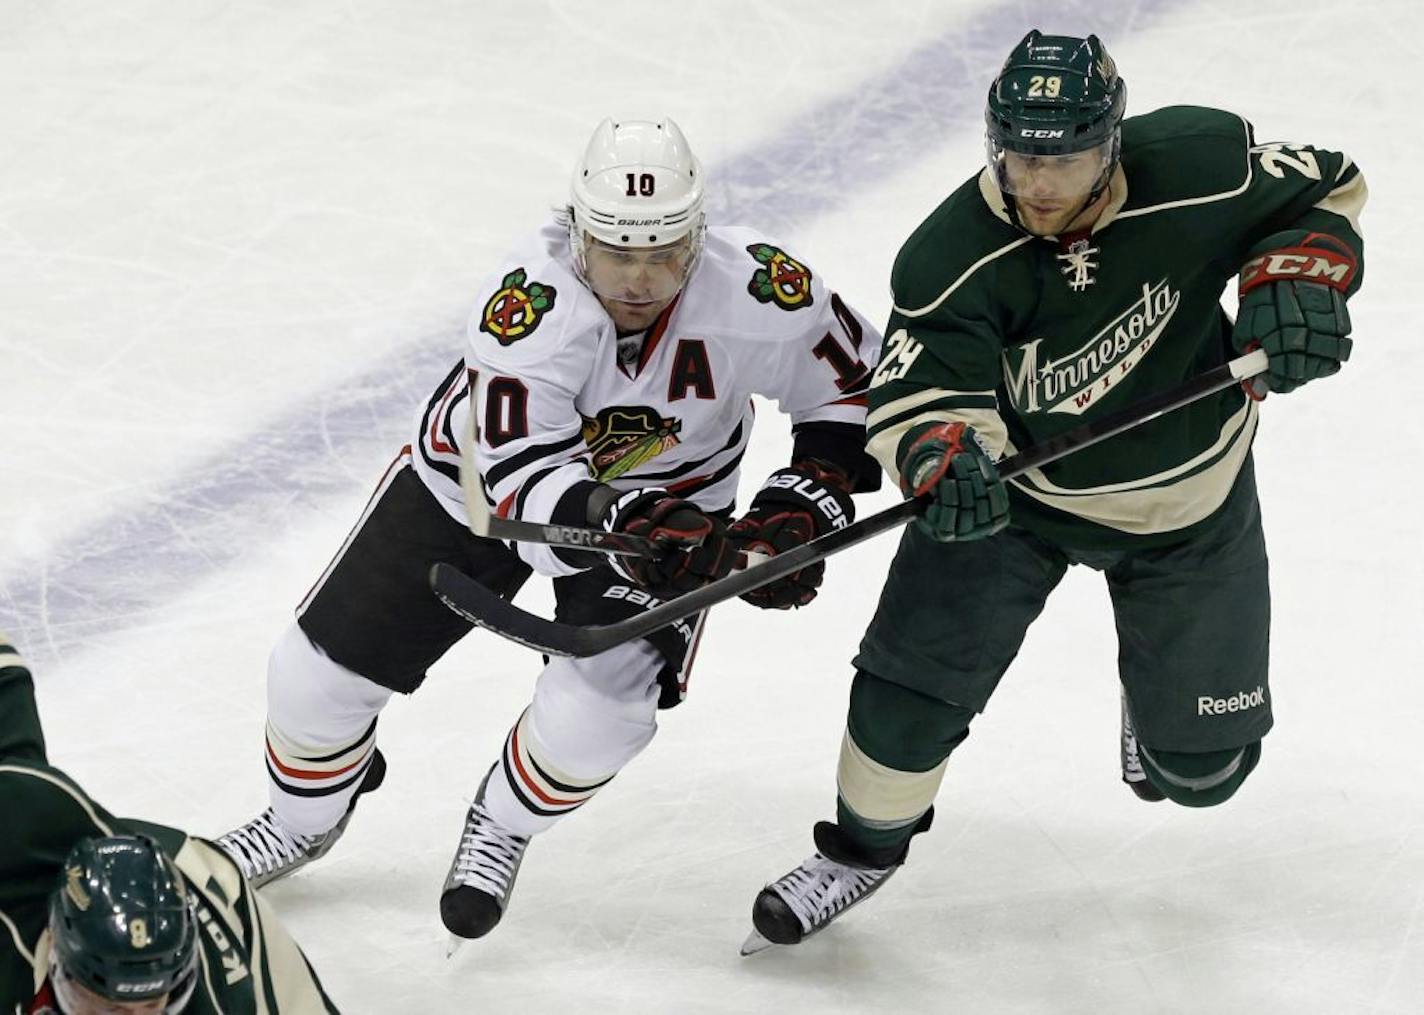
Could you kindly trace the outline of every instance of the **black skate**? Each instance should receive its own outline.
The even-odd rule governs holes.
[[[754,902],[752,918],[755,929],[742,946],[741,955],[751,955],[773,945],[794,945],[822,930],[843,913],[876,892],[905,860],[908,844],[891,856],[875,857],[866,854],[847,838],[839,826],[829,822],[818,822],[814,829],[814,840],[818,851],[794,869],[761,891]],[[916,832],[929,828],[932,810],[917,825]]]
[[[254,889],[286,876],[326,854],[341,836],[350,820],[360,796],[379,788],[385,776],[386,766],[381,751],[377,748],[360,785],[344,815],[330,831],[317,835],[302,835],[286,827],[270,807],[253,820],[219,837],[216,842],[234,861]]]
[[[447,955],[452,954],[464,940],[485,936],[498,924],[507,906],[529,838],[518,835],[498,824],[484,807],[485,789],[493,769],[486,775],[467,814],[463,830],[440,899],[441,920],[452,935]]]

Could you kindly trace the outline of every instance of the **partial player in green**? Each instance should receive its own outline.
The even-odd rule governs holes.
[[[264,901],[253,892],[232,860],[213,844],[169,827],[131,819],[116,819],[47,760],[30,672],[14,647],[0,633],[0,813],[5,814],[0,844],[0,1012],[77,1015],[133,1013],[210,1013],[214,1015],[336,1012],[309,963]]]
[[[1361,283],[1364,180],[1349,157],[1305,144],[1257,144],[1251,124],[1230,112],[1180,105],[1125,119],[1126,87],[1098,38],[1049,37],[1033,30],[1016,46],[990,89],[986,112],[988,165],[949,196],[905,242],[892,271],[894,306],[871,392],[868,447],[908,495],[930,498],[930,507],[905,533],[858,656],[838,769],[837,820],[815,826],[816,854],[758,894],[747,953],[767,943],[795,944],[873,892],[905,861],[911,835],[928,828],[949,754],[965,739],[1049,595],[1071,564],[1085,564],[1105,575],[1119,631],[1123,778],[1141,798],[1210,807],[1231,797],[1256,765],[1272,718],[1268,679],[1269,594],[1266,555],[1251,458],[1261,399],[1336,373],[1352,351],[1346,300]],[[997,475],[996,460],[1166,389],[1259,346],[1269,355],[1268,373],[1006,483]],[[1241,300],[1234,323],[1219,303],[1232,280]]]

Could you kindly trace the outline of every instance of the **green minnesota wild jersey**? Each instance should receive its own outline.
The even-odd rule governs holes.
[[[1361,282],[1362,252],[1358,215],[1367,195],[1364,180],[1348,156],[1302,144],[1256,144],[1251,125],[1236,114],[1199,107],[1172,107],[1123,121],[1121,160],[1110,181],[1110,202],[1089,235],[1060,239],[1028,236],[1013,224],[1002,195],[988,169],[963,184],[927,218],[902,247],[891,275],[894,306],[870,396],[869,451],[896,477],[900,442],[910,427],[927,420],[959,420],[974,426],[993,455],[1010,454],[1190,378],[1231,358],[1231,321],[1219,303],[1226,286],[1254,255],[1300,244],[1312,233],[1327,233],[1349,246],[1359,260],[1349,292]],[[1012,522],[1069,547],[1124,548],[1180,539],[1222,505],[1248,454],[1258,420],[1257,405],[1235,387],[1010,481]]]
[[[63,862],[74,842],[85,837],[141,833],[151,836],[175,862],[195,903],[199,922],[200,962],[198,985],[184,1012],[196,1015],[229,1015],[336,1012],[310,965],[265,902],[252,891],[232,861],[217,846],[169,827],[130,819],[116,819],[61,771],[48,765],[29,671],[16,650],[0,635],[0,833],[0,1013],[29,1013],[53,1005],[49,974],[48,905]]]

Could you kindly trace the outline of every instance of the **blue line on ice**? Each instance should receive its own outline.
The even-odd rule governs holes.
[[[375,483],[378,474],[353,480],[342,458],[370,461],[372,447],[398,448],[407,437],[412,412],[460,353],[463,320],[404,344],[334,390],[313,396],[173,477],[148,498],[76,533],[41,563],[5,577],[0,585],[0,625],[37,664],[57,659],[118,628],[161,623],[160,607],[239,560],[254,532],[279,530],[283,518],[315,510],[336,494],[349,496],[353,522],[358,509],[352,491]],[[722,222],[745,222],[778,236],[860,194],[936,144],[934,139],[980,129],[983,93],[991,69],[1036,17],[1025,4],[1013,2],[996,5],[907,53],[891,70],[793,117],[777,139],[714,168],[708,218]],[[1049,32],[1098,30],[1108,38],[1121,38],[1171,6],[1169,0],[1071,0],[1056,7]],[[946,192],[972,167],[946,166]],[[214,614],[229,609],[220,587],[214,590]],[[327,454],[312,455],[312,434],[325,439]],[[295,603],[305,588],[279,591]]]

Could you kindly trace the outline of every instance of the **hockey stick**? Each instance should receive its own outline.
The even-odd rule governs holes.
[[[462,437],[461,451],[460,480],[469,519],[469,529],[477,536],[502,540],[534,542],[552,546],[593,550],[617,555],[657,557],[662,553],[651,540],[637,535],[611,532],[600,529],[537,523],[502,517],[491,512],[489,499],[482,479],[473,459],[477,436],[478,395],[471,383],[469,413]]]
[[[618,555],[658,558],[665,554],[666,549],[650,538],[634,534],[549,523],[538,523],[505,518],[490,511],[490,499],[473,458],[473,452],[477,439],[475,416],[478,401],[472,387],[470,397],[470,415],[464,430],[461,450],[460,481],[471,532],[478,536],[506,541],[536,543],[550,546],[582,549]],[[769,559],[766,555],[742,550],[738,555],[735,567],[744,568]]]
[[[636,616],[605,625],[579,626],[551,621],[520,609],[457,569],[441,562],[432,568],[430,580],[435,594],[455,613],[510,640],[551,655],[586,657],[647,635],[675,621],[769,583],[911,520],[927,506],[925,500],[908,500],[741,571],[734,573],[669,602],[661,603]],[[1119,411],[1074,428],[1000,462],[999,475],[1006,480],[1059,459],[1145,423],[1264,371],[1267,366],[1266,352],[1259,350],[1220,365],[1170,390],[1144,399]]]

